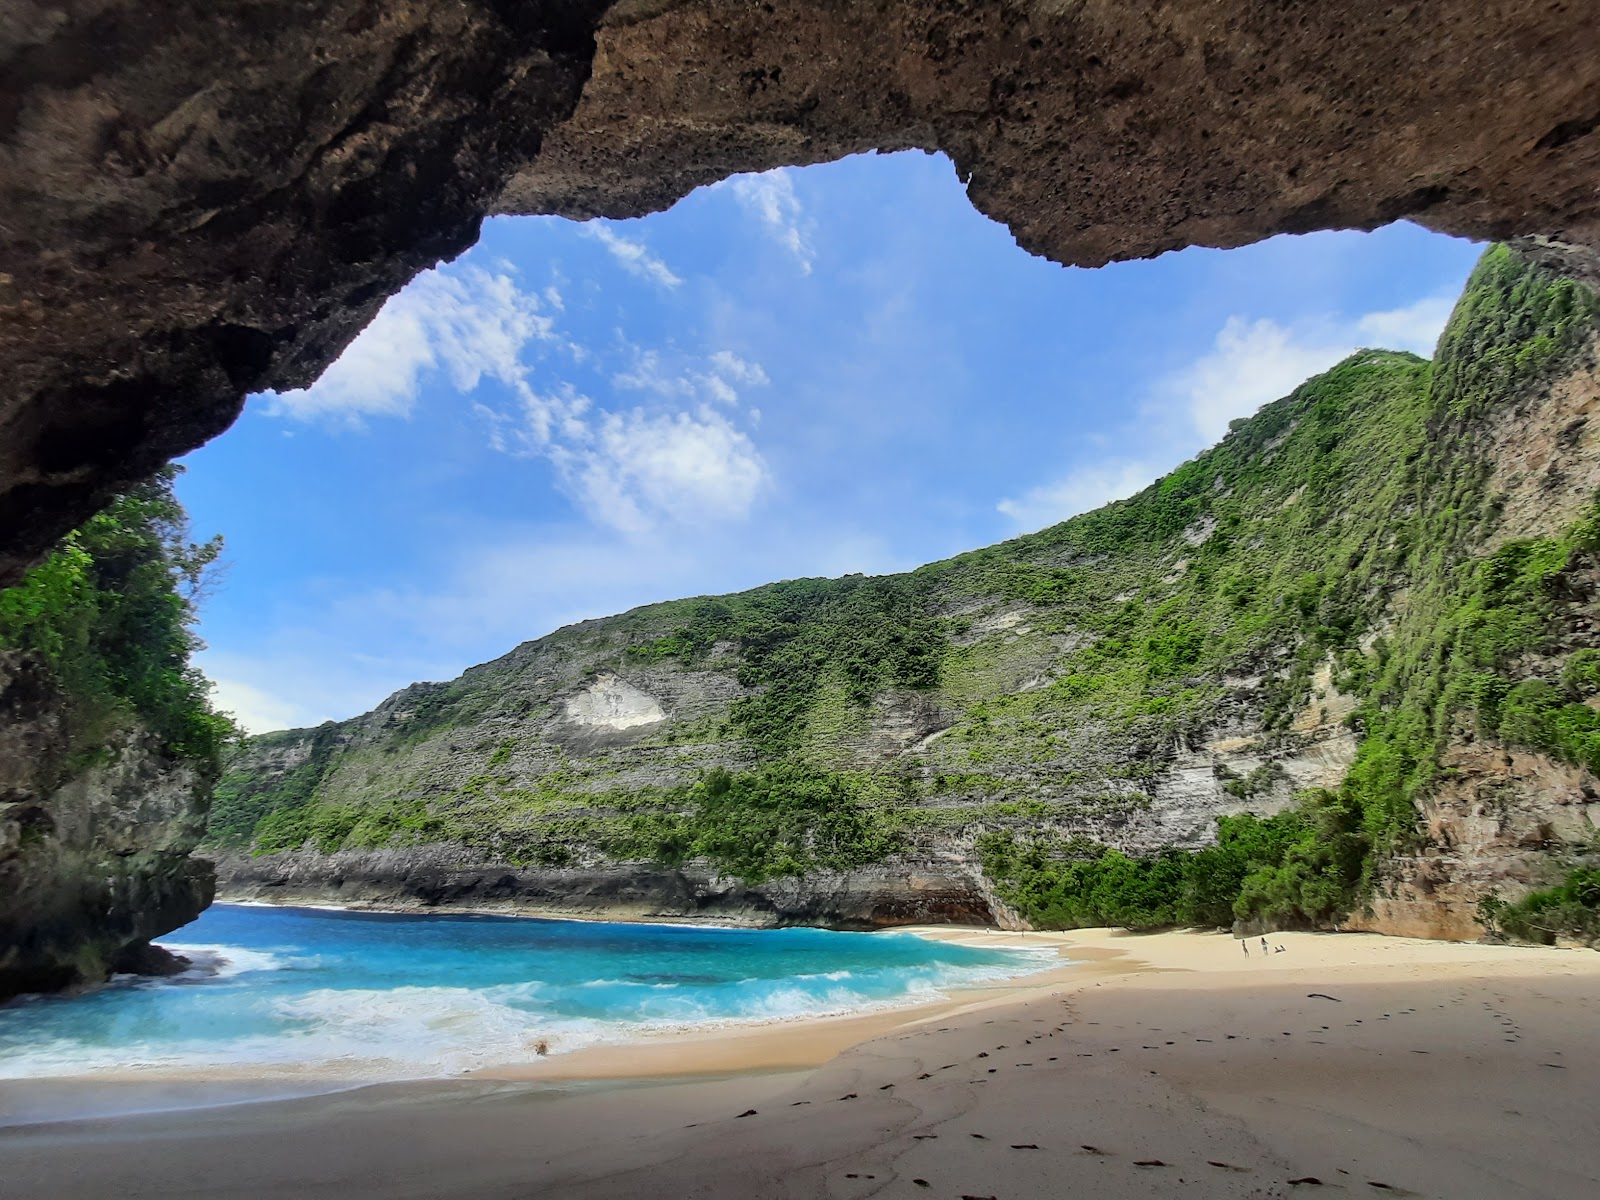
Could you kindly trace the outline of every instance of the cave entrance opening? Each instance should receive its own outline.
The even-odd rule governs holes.
[[[974,211],[948,158],[908,151],[729,178],[648,217],[622,222],[505,217],[488,220],[474,249],[412,281],[309,389],[253,397],[234,429],[190,457],[179,487],[200,531],[228,537],[231,578],[204,613],[205,665],[224,705],[259,730],[353,716],[412,680],[445,678],[566,622],[674,597],[735,590],[779,578],[902,569],[1029,531],[1140,489],[1225,433],[1228,424],[1363,345],[1427,352],[1477,252],[1473,245],[1400,222],[1375,232],[1287,236],[1229,251],[1194,249],[1091,270],[1066,268],[1019,250],[1007,229]]]

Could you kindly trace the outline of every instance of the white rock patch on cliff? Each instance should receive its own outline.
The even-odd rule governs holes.
[[[667,716],[661,706],[653,697],[612,675],[606,674],[600,676],[584,690],[564,701],[567,717],[575,723],[586,726],[622,730],[662,721]]]

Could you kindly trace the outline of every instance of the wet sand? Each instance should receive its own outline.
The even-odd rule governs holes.
[[[989,1197],[1005,1200],[1051,1197],[1406,1195],[1493,1200],[1600,1195],[1600,955],[1587,951],[1488,947],[1353,935],[1276,934],[1286,953],[1245,960],[1235,940],[1215,934],[1130,935],[1091,930],[1056,936],[926,931],[990,945],[1060,945],[1081,964],[918,1010],[603,1047],[450,1081],[365,1087],[332,1095],[184,1112],[29,1125],[0,1130],[0,1174],[7,1196],[471,1197]]]

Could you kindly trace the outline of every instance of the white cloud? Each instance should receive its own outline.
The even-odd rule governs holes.
[[[996,507],[1025,530],[1037,530],[1134,494],[1152,483],[1162,469],[1151,462],[1140,460],[1110,460],[1082,466],[1055,482],[1031,489],[1019,498],[1002,500]]]
[[[1454,308],[1455,298],[1446,294],[1422,299],[1408,306],[1393,310],[1369,313],[1359,319],[1357,324],[1367,344],[1377,347],[1410,351],[1431,358],[1437,342]]]
[[[804,274],[811,274],[815,255],[810,239],[811,225],[803,216],[803,208],[795,190],[790,168],[778,168],[767,172],[734,176],[725,182],[740,205],[764,225],[774,238],[794,256]]]
[[[456,271],[429,270],[387,301],[374,320],[310,388],[267,394],[269,414],[295,419],[357,425],[370,416],[409,417],[425,374],[442,368],[460,391],[471,391],[485,375],[510,384],[522,378],[521,355],[528,342],[551,337],[551,319],[541,314],[539,297],[521,290],[511,275],[470,267]]]
[[[750,385],[766,385],[770,380],[760,364],[743,359],[727,350],[720,350],[710,356],[710,362],[714,370],[723,377],[734,382]]]
[[[473,408],[486,423],[491,447],[502,452],[551,460],[565,489],[595,521],[637,535],[668,521],[697,525],[745,516],[769,481],[767,466],[747,435],[709,405],[737,406],[740,387],[769,382],[762,366],[725,350],[669,368],[659,352],[622,343],[633,355],[632,367],[611,377],[615,386],[653,392],[666,399],[693,405],[695,411],[604,411],[568,381],[534,387],[524,355],[532,342],[572,344],[555,333],[554,319],[542,309],[560,310],[559,296],[522,290],[510,275],[473,268],[427,272],[387,303],[374,321],[311,389],[268,396],[272,415],[358,424],[367,415],[409,416],[430,373],[442,373],[457,392],[470,396],[487,377],[505,385],[512,398],[474,397]],[[639,247],[597,224],[595,234],[625,262],[652,276],[666,269]],[[237,704],[259,711],[271,698],[239,680]]]
[[[235,678],[211,675],[213,704],[220,711],[230,713],[246,732],[254,734],[318,723],[321,718],[306,713],[298,704],[271,694],[266,690]]]
[[[597,219],[584,226],[584,230],[602,244],[625,270],[638,277],[667,288],[676,288],[683,280],[671,270],[664,261],[654,254],[642,242],[620,235],[605,221]]]
[[[1019,498],[1002,500],[997,508],[1024,529],[1038,529],[1138,491],[1199,450],[1222,439],[1233,419],[1250,415],[1366,345],[1430,355],[1452,309],[1453,299],[1436,295],[1396,309],[1287,325],[1269,318],[1228,317],[1204,354],[1158,381],[1141,409],[1142,425],[1127,432],[1146,448],[1139,460],[1114,460],[1086,465],[1057,480],[1029,490]]]
[[[769,482],[768,468],[749,438],[719,414],[704,408],[698,413],[650,414],[637,408],[625,414],[604,413],[587,447],[564,449],[555,457],[577,498],[594,518],[628,534],[648,532],[663,517],[689,526],[745,516]]]
[[[761,364],[743,359],[726,350],[714,352],[701,364],[693,360],[669,365],[659,351],[629,345],[632,361],[627,368],[613,375],[611,381],[616,387],[653,392],[665,397],[700,397],[730,407],[739,404],[740,394],[735,385],[762,386],[771,382]]]
[[[1158,384],[1153,410],[1187,417],[1206,445],[1223,437],[1231,420],[1252,414],[1265,404],[1288,394],[1307,379],[1326,370],[1363,346],[1410,351],[1429,356],[1451,312],[1453,301],[1446,297],[1427,297],[1403,308],[1367,313],[1351,319],[1331,319],[1288,326],[1267,318],[1252,320],[1237,315],[1229,317],[1207,353]]]
[[[1311,376],[1332,367],[1358,347],[1342,335],[1347,331],[1299,332],[1269,319],[1248,320],[1234,315],[1228,318],[1209,352],[1164,380],[1157,390],[1156,408],[1187,420],[1209,445],[1224,436],[1232,419],[1251,414],[1266,403],[1286,395]]]

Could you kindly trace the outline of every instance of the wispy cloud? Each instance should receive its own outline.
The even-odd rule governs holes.
[[[596,219],[582,227],[588,234],[600,242],[625,270],[640,278],[669,289],[677,287],[684,281],[642,242],[620,234],[604,220]]]
[[[1359,319],[1357,325],[1365,344],[1377,348],[1406,350],[1431,358],[1437,342],[1454,308],[1455,296],[1442,294],[1424,298],[1402,308],[1369,313]]]
[[[795,190],[791,168],[778,168],[767,172],[734,176],[725,183],[738,203],[764,226],[775,240],[794,256],[803,274],[811,274],[815,257],[810,222],[805,218],[802,204]]]
[[[1269,319],[1250,320],[1238,315],[1228,317],[1207,354],[1162,380],[1151,408],[1180,417],[1186,415],[1206,445],[1222,437],[1232,419],[1253,414],[1263,405],[1288,394],[1310,377],[1328,369],[1361,347],[1397,349],[1429,356],[1451,312],[1452,299],[1436,295],[1394,310],[1376,311],[1345,319],[1330,318],[1288,325]]]
[[[203,656],[201,661],[206,667],[213,685],[212,698],[216,708],[231,715],[249,733],[253,734],[319,723],[322,717],[301,707],[299,703],[242,680],[217,673],[217,666],[205,663]]]
[[[578,500],[595,519],[631,535],[648,532],[664,519],[691,526],[745,517],[771,480],[767,465],[749,438],[720,414],[705,408],[696,413],[649,413],[636,408],[626,413],[605,413],[585,445],[562,448],[556,459]]]
[[[365,416],[409,416],[423,387],[436,375],[461,395],[470,397],[496,451],[551,461],[563,489],[595,522],[637,536],[668,522],[696,525],[745,517],[770,483],[770,469],[748,436],[720,411],[739,405],[739,388],[769,383],[762,365],[722,349],[701,358],[674,353],[671,367],[662,352],[622,342],[631,364],[611,377],[615,387],[647,391],[684,407],[607,409],[566,379],[537,380],[525,356],[531,347],[569,346],[546,309],[561,311],[558,295],[522,288],[510,275],[471,267],[429,271],[391,301],[313,388],[269,397],[269,413],[301,421],[326,420],[358,425]],[[499,394],[479,392],[485,378],[503,385]],[[604,229],[596,235],[609,245],[622,241]],[[623,262],[648,262],[629,251]],[[240,704],[256,703],[240,692]]]
[[[1358,348],[1355,342],[1343,336],[1348,330],[1305,331],[1292,329],[1270,319],[1248,320],[1239,316],[1229,317],[1207,353],[1161,381],[1149,409],[1169,422],[1177,422],[1180,437],[1188,425],[1207,445],[1223,437],[1231,420],[1254,413],[1262,405],[1287,394],[1312,375],[1329,368]]]
[[[759,363],[741,358],[728,350],[720,350],[703,359],[693,356],[677,355],[670,358],[657,350],[628,345],[629,364],[612,376],[612,383],[619,388],[653,392],[665,397],[699,397],[728,407],[738,404],[741,397],[737,386],[765,386],[771,381]]]
[[[1397,309],[1289,324],[1266,318],[1228,317],[1205,353],[1159,380],[1141,406],[1141,425],[1128,434],[1146,449],[1137,459],[1090,460],[1077,465],[1059,478],[999,502],[996,508],[1024,529],[1038,529],[1133,494],[1193,454],[1223,438],[1232,420],[1250,415],[1365,346],[1430,354],[1452,310],[1452,299],[1435,295]]]
[[[1040,529],[1137,493],[1152,482],[1163,468],[1155,463],[1141,459],[1100,461],[1085,464],[1057,480],[1031,489],[1016,499],[1003,499],[997,506],[999,511],[1012,519],[1022,530]]]
[[[522,353],[529,342],[551,337],[552,321],[540,309],[550,302],[520,288],[510,274],[468,267],[453,271],[430,269],[385,303],[375,319],[310,388],[266,394],[269,413],[298,420],[359,427],[367,417],[409,417],[425,376],[435,369],[445,371],[458,391],[471,391],[485,375],[509,384],[523,377]]]

